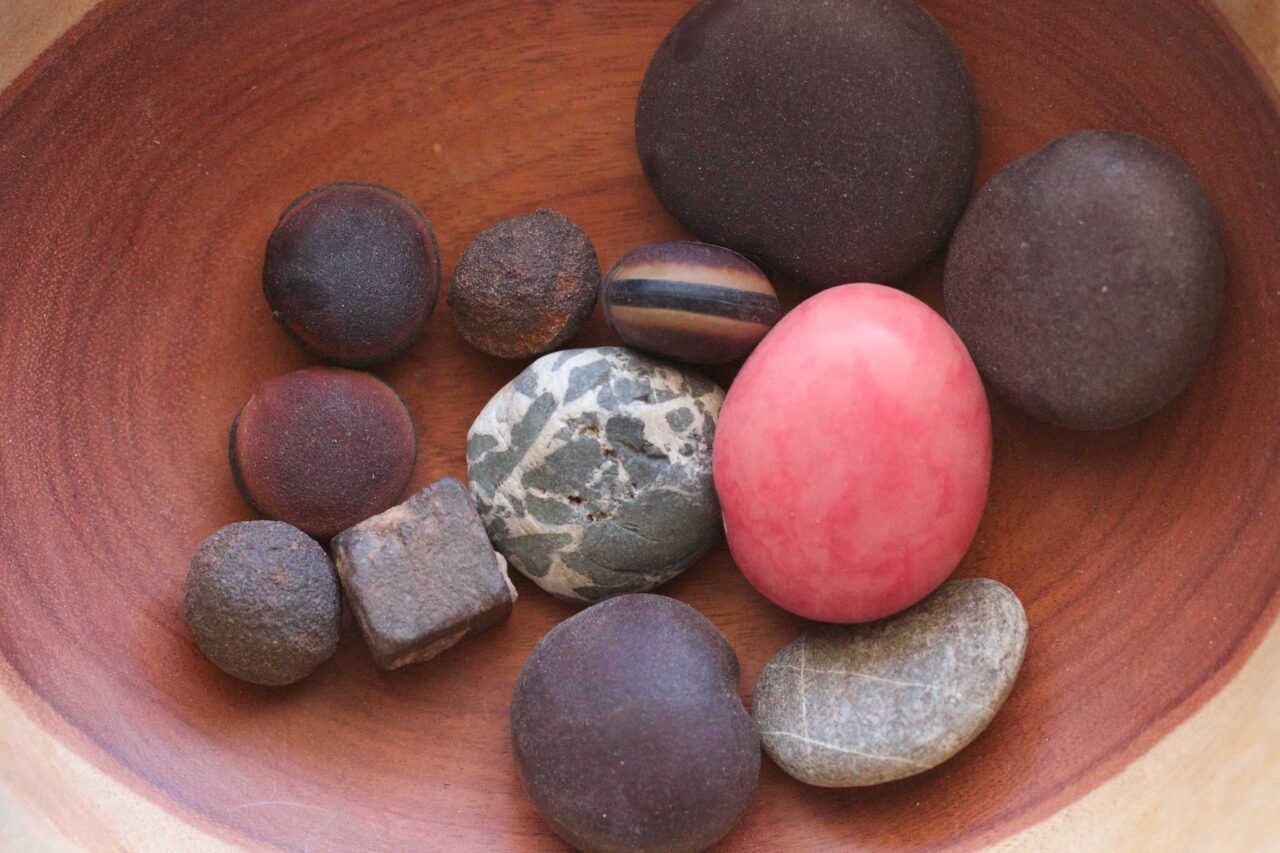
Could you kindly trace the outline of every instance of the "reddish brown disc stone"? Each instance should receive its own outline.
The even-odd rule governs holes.
[[[409,483],[416,461],[416,437],[413,422],[401,398],[390,386],[370,374],[340,368],[314,367],[279,376],[262,384],[237,415],[231,428],[230,459],[234,479],[247,501],[263,516],[288,522],[316,537],[326,538],[394,505]]]

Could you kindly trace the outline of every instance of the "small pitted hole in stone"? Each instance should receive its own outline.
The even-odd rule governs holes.
[[[575,505],[580,505],[583,503],[583,499],[577,495],[571,495],[567,498],[569,503]]]
[[[591,522],[596,522],[605,520],[609,517],[609,513],[601,511],[594,511],[587,514],[587,520]]]
[[[603,455],[608,458],[613,458],[617,456],[617,454],[613,447],[609,446],[605,446],[602,451]]]
[[[590,423],[578,425],[577,430],[580,435],[587,435],[596,436],[600,434],[600,430],[597,425]]]

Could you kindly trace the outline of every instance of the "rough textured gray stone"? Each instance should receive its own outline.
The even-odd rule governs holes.
[[[880,784],[924,772],[954,756],[986,728],[1010,692],[1023,661],[1027,640],[1027,620],[1020,601],[1009,588],[993,580],[968,579],[949,582],[919,605],[895,617],[866,625],[814,628],[786,647],[764,668],[756,687],[752,712],[766,751],[783,770],[803,782],[824,787],[848,787]]]
[[[506,561],[492,548],[463,484],[449,477],[418,492],[406,502],[339,534],[331,543],[338,573],[376,664],[385,670],[432,658],[471,634],[505,621],[517,595],[506,574]]]
[[[710,548],[721,530],[720,512],[711,477],[711,448],[724,392],[702,375],[619,348],[593,348],[552,353],[536,361],[492,399],[473,424],[468,436],[468,472],[472,494],[494,545],[512,565],[551,593],[568,600],[595,601],[614,595],[651,589],[688,568]]]
[[[340,598],[333,565],[319,544],[296,527],[277,521],[250,521],[227,525],[204,541],[193,554],[184,601],[185,619],[201,651],[229,675],[260,685],[281,686],[303,679],[335,652],[339,638]]]

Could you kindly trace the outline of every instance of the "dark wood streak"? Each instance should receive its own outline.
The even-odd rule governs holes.
[[[259,381],[307,362],[273,323],[260,292],[262,248],[281,210],[304,189],[335,180],[370,180],[405,192],[434,223],[448,270],[471,235],[499,219],[550,204],[584,225],[607,263],[638,243],[684,237],[645,188],[631,139],[635,90],[653,48],[688,6],[687,0],[520,4],[490,0],[461,3],[107,0],[0,95],[0,373],[7,395],[0,430],[0,654],[40,703],[95,745],[94,761],[177,814],[243,843],[357,848],[558,849],[519,789],[508,746],[506,711],[516,672],[536,640],[572,610],[517,579],[521,597],[509,622],[424,666],[380,675],[350,628],[337,657],[303,684],[278,692],[225,678],[193,649],[181,620],[181,589],[191,549],[219,525],[249,516],[226,470],[226,425]],[[1033,631],[1022,679],[990,730],[955,760],[919,778],[864,792],[809,790],[766,766],[756,804],[725,849],[974,846],[1038,821],[1123,769],[1230,680],[1280,608],[1280,494],[1278,346],[1280,127],[1271,90],[1255,78],[1236,41],[1201,1],[933,0],[925,4],[954,36],[974,71],[986,124],[982,176],[1059,135],[1089,125],[1144,132],[1173,149],[1199,172],[1224,217],[1230,272],[1227,312],[1212,361],[1186,397],[1148,422],[1115,434],[1087,437],[1040,426],[994,402],[996,460],[989,514],[962,572],[1007,582],[1025,600]],[[524,365],[483,357],[463,346],[440,307],[420,342],[381,372],[403,394],[421,427],[416,486],[464,472],[465,433],[475,412]],[[702,609],[727,635],[743,662],[743,691],[801,624],[760,599],[735,571],[723,546],[664,590]],[[614,343],[599,313],[574,345]],[[936,306],[936,266],[914,284]],[[800,292],[782,284],[779,296],[790,307]]]

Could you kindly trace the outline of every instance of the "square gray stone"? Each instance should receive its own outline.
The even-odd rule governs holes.
[[[465,486],[448,477],[414,494],[408,501],[343,532],[332,539],[332,549],[340,580],[377,666],[388,670],[435,657],[467,636],[500,623],[509,616],[517,594],[508,577],[505,559],[494,551]]]

